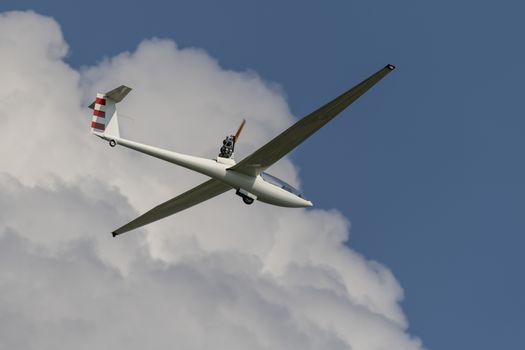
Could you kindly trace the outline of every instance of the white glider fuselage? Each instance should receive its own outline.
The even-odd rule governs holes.
[[[232,167],[235,163],[230,158],[231,164],[222,163],[215,160],[192,156],[170,151],[136,142],[118,137],[109,137],[99,133],[98,136],[109,141],[113,140],[117,144],[149,155],[189,169],[223,182],[229,185],[234,189],[247,191],[253,198],[266,203],[279,206],[296,208],[305,207],[311,207],[313,203],[297,195],[264,180],[260,175],[254,176],[245,175],[228,169]]]

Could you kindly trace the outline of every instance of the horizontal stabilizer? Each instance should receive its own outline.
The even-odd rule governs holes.
[[[121,102],[127,95],[127,94],[133,89],[124,85],[122,85],[104,94],[106,98],[110,98],[112,100],[116,103]],[[89,105],[89,108],[94,109],[95,107],[96,101],[93,102],[93,103]]]

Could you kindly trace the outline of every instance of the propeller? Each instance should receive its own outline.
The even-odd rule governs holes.
[[[243,119],[238,129],[233,138],[234,145],[235,143],[238,139],[244,126],[246,122],[246,121],[247,120]]]
[[[219,157],[226,158],[233,158],[233,155],[235,144],[239,137],[246,122],[246,121],[247,120],[243,119],[235,134],[236,135],[232,135],[228,136],[224,139],[222,147],[220,149]]]

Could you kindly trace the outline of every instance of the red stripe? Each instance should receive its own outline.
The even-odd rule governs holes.
[[[100,117],[104,118],[105,116],[105,112],[101,110],[96,110],[96,108],[93,112],[94,116]]]
[[[106,104],[106,100],[102,98],[98,98],[97,96],[95,103],[97,104],[104,105]]]
[[[105,125],[100,123],[94,122],[92,122],[91,126],[92,128],[104,131],[105,129]]]

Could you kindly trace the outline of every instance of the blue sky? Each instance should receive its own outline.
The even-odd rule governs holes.
[[[174,2],[150,1],[140,5],[129,5],[127,1],[95,2],[33,1],[1,2],[0,10],[29,9],[56,18],[71,49],[67,60],[74,68],[88,65],[126,50],[134,50],[141,39],[153,37],[174,39],[181,47],[203,48],[226,69],[255,71],[265,79],[281,85],[295,117],[301,117],[387,63],[396,64],[398,68],[350,109],[299,148],[292,156],[300,168],[305,194],[319,207],[337,209],[350,219],[353,229],[348,244],[369,258],[377,260],[390,267],[406,292],[403,306],[410,323],[410,333],[420,336],[428,349],[473,349],[518,348],[521,344],[519,331],[525,326],[525,282],[523,276],[523,216],[525,209],[524,123],[522,107],[524,50],[522,45],[524,5],[518,2],[454,1],[429,2],[421,1],[329,1],[325,2],[231,1],[184,1]]]

